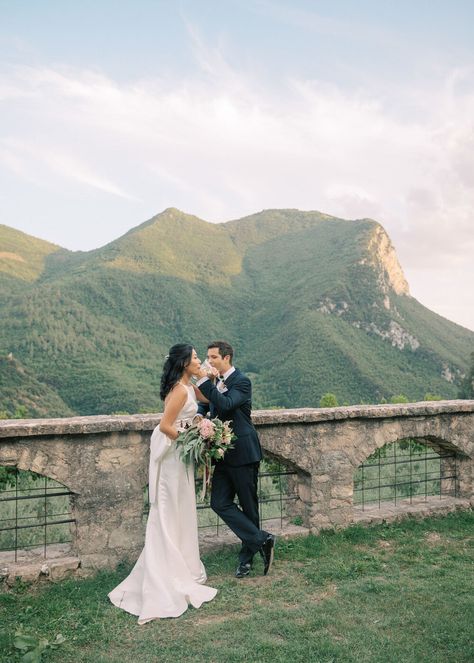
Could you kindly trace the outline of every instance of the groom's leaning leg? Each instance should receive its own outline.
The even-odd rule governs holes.
[[[249,551],[252,559],[255,553],[260,551],[268,537],[268,533],[263,531],[235,504],[234,499],[236,492],[236,483],[242,484],[242,481],[235,481],[237,468],[233,468],[223,464],[217,464],[214,471],[211,499],[211,507],[238,537]],[[237,476],[240,480],[244,479],[245,472],[237,472]],[[240,491],[240,497],[245,503],[245,491]],[[257,523],[258,521],[258,504],[257,506]],[[236,573],[237,577],[244,577],[241,575]]]
[[[223,464],[215,467],[214,470],[211,495],[211,507],[224,522],[236,533],[238,522],[241,512],[236,505],[234,501],[236,493],[233,480]],[[239,555],[239,564],[234,575],[239,579],[244,578],[249,576],[252,566],[252,561],[254,554],[243,541]],[[241,534],[240,528],[238,534],[239,538]]]
[[[234,468],[230,471],[239,502],[239,506],[247,518],[254,524],[257,529],[260,529],[258,501],[258,473],[259,463],[255,463]],[[243,543],[239,555],[239,563],[252,563],[255,552],[244,542]]]
[[[257,550],[253,547],[247,547],[244,543],[239,555],[239,559],[241,563],[246,561],[245,555],[248,555],[247,559],[252,560],[254,555],[257,551],[261,554],[264,564],[264,575],[268,574],[273,562],[276,537],[264,530],[260,529],[258,496],[258,477],[259,463],[229,468],[242,511],[255,526],[259,534],[258,539],[259,545]]]
[[[237,505],[234,501],[236,491],[232,475],[232,468],[223,464],[217,464],[214,471],[211,495],[211,507],[247,547],[251,550],[253,554],[258,551],[264,540],[259,529]]]

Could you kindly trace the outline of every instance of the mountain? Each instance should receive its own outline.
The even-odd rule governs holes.
[[[74,253],[0,225],[0,359],[10,357],[9,372],[2,371],[0,411],[25,404],[32,415],[156,411],[162,407],[157,394],[164,355],[174,342],[191,341],[203,357],[209,340],[226,337],[236,348],[236,362],[253,380],[256,407],[316,406],[323,392],[335,392],[340,402],[376,402],[400,392],[417,401],[428,391],[453,399],[474,342],[474,333],[431,312],[409,295],[409,288],[389,238],[381,225],[371,219],[346,220],[319,213],[294,210],[268,210],[228,223],[212,224],[171,207],[100,249]],[[12,373],[12,359],[19,370]]]

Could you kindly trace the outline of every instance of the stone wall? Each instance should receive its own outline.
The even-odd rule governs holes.
[[[459,400],[410,404],[342,407],[330,409],[307,409],[255,411],[254,420],[266,452],[296,470],[298,500],[291,503],[294,515],[300,515],[306,527],[315,532],[322,528],[347,526],[354,521],[353,492],[353,475],[358,466],[377,449],[403,438],[414,437],[439,448],[450,448],[457,452],[458,496],[473,505],[474,459],[474,401]],[[147,481],[148,449],[150,434],[161,418],[157,415],[75,417],[65,419],[0,421],[0,465],[17,467],[22,470],[30,470],[58,481],[73,492],[73,515],[77,522],[73,551],[85,569],[109,567],[124,559],[135,560],[143,542],[143,489]]]

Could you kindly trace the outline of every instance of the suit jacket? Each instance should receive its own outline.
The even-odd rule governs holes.
[[[205,416],[209,410],[211,418],[217,417],[224,421],[230,421],[236,438],[233,442],[234,448],[226,452],[221,462],[233,466],[239,466],[261,461],[263,456],[259,439],[251,420],[251,381],[237,368],[224,382],[227,389],[225,393],[220,392],[211,380],[207,380],[198,387],[204,396],[210,401],[209,405],[200,403],[197,412]]]

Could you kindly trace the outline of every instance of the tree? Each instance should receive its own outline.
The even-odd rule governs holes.
[[[337,407],[338,405],[338,401],[336,395],[332,393],[328,392],[321,397],[320,402],[320,404],[319,402],[320,407]]]
[[[406,395],[402,394],[396,394],[391,397],[390,401],[392,404],[403,403],[408,403],[409,401]]]
[[[465,376],[461,382],[459,393],[459,398],[464,399],[474,399],[474,352],[471,352],[470,359],[470,366]]]
[[[12,418],[17,419],[22,419],[27,418],[28,412],[26,406],[22,405],[18,405],[16,408]]]
[[[440,395],[427,392],[424,396],[424,401],[438,401],[442,400],[442,397]]]

